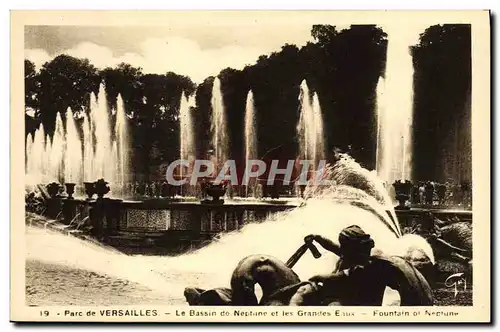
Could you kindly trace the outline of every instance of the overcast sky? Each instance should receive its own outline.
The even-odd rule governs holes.
[[[170,71],[189,76],[198,83],[208,76],[218,74],[220,70],[229,67],[241,70],[245,65],[255,63],[258,56],[280,50],[281,46],[287,43],[301,46],[312,39],[310,33],[312,26],[296,24],[284,25],[260,24],[249,24],[250,25],[220,26],[197,26],[189,25],[165,27],[129,27],[63,26],[26,26],[25,31],[25,57],[34,62],[38,69],[45,62],[62,53],[89,59],[97,67],[113,66],[121,62],[125,62],[142,67],[145,73],[163,73]]]
[[[169,71],[188,76],[198,84],[208,76],[216,75],[224,68],[242,69],[245,65],[254,64],[259,56],[277,51],[287,43],[302,46],[312,39],[311,34],[312,24],[291,19],[279,21],[275,20],[257,21],[245,19],[232,24],[216,19],[196,24],[185,22],[180,19],[168,25],[150,27],[125,25],[119,26],[67,26],[41,25],[25,27],[25,58],[33,61],[38,69],[47,61],[62,53],[81,58],[87,58],[97,67],[115,66],[122,62],[142,67],[144,73],[165,73]],[[389,41],[397,41],[403,48],[417,43],[418,37],[429,25],[424,22],[417,21],[410,24],[403,24],[399,22],[388,24],[379,24],[388,35]],[[350,26],[335,24],[338,31]]]

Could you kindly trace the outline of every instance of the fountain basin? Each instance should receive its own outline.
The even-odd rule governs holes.
[[[246,200],[226,200],[225,204],[205,204],[199,201],[177,200],[164,199],[132,200],[117,200],[105,198],[103,200],[115,202],[114,207],[120,210],[117,230],[121,231],[156,232],[181,231],[215,233],[236,230],[249,223],[263,221],[272,214],[292,210],[304,203],[300,200],[258,200],[254,201]],[[461,220],[472,221],[472,211],[466,210],[411,208],[406,210],[395,210],[396,214],[402,227],[416,220],[422,220],[430,211],[439,219],[445,219],[457,217]],[[76,197],[73,201],[77,208],[77,213],[82,219],[90,216],[90,210],[96,205],[96,200],[90,200]],[[55,200],[65,201],[62,198]]]

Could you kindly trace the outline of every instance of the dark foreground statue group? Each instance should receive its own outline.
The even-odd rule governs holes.
[[[196,288],[186,288],[184,294],[189,305],[266,306],[318,306],[329,305],[352,306],[382,306],[385,289],[389,287],[399,292],[401,306],[433,306],[432,290],[424,276],[409,262],[400,257],[385,257],[371,254],[374,243],[373,239],[358,226],[354,225],[343,229],[338,238],[339,244],[319,235],[309,235],[305,237],[305,244],[285,263],[271,256],[263,255],[253,255],[243,258],[233,271],[230,288],[218,288],[207,290]],[[293,266],[309,248],[317,259],[320,255],[313,243],[316,242],[339,257],[337,264],[331,274],[315,276],[306,281],[301,281],[297,274],[292,270]],[[263,293],[259,302],[255,293],[255,284],[260,284]]]

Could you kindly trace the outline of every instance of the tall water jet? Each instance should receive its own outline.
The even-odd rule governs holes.
[[[45,135],[45,141],[44,139],[45,144],[42,155],[42,170],[43,180],[41,180],[45,183],[52,181],[54,181],[51,174],[51,162],[52,146],[52,142],[50,137],[47,133],[47,135]]]
[[[245,135],[245,163],[249,163],[249,160],[253,160],[257,159],[257,129],[255,121],[255,108],[253,96],[253,92],[250,90],[247,95],[245,111],[245,125],[244,129]],[[251,179],[248,184],[246,191],[246,196],[255,196],[255,179]]]
[[[114,194],[121,194],[121,189],[123,186],[121,185],[119,177],[120,177],[119,162],[118,164],[119,157],[117,143],[118,142],[114,141],[112,143],[111,153],[109,161],[110,161],[110,166],[112,173],[112,178],[108,178],[107,180],[111,183],[111,192]]]
[[[213,84],[211,101],[212,111],[211,123],[212,139],[213,157],[218,168],[228,159],[228,138],[225,111],[220,81],[217,77],[215,79]]]
[[[33,144],[31,150],[28,150],[28,164],[30,165],[28,170],[28,174],[36,179],[39,183],[44,181],[44,176],[47,171],[45,160],[46,140],[46,136],[43,124],[40,124],[39,128],[35,131],[34,135]]]
[[[27,147],[26,175],[30,177],[30,182],[45,183],[56,181],[60,183],[76,183],[80,192],[83,182],[93,182],[103,177],[114,188],[113,195],[123,195],[128,183],[129,165],[129,142],[127,122],[123,101],[118,94],[116,112],[112,115],[116,116],[114,128],[110,125],[112,116],[109,111],[104,88],[101,84],[98,96],[90,94],[90,109],[83,114],[81,133],[78,127],[73,112],[69,107],[66,111],[66,126],[64,126],[60,113],[57,113],[54,133],[52,139],[44,131],[43,124],[35,132],[34,137]]]
[[[129,153],[129,145],[128,124],[123,100],[121,96],[122,95],[118,95],[117,100],[116,118],[115,127],[115,143],[117,143],[117,153],[116,157],[117,167],[117,174],[116,178],[117,182],[123,189],[129,180],[129,164],[130,160]]]
[[[51,181],[57,181],[54,175],[56,171],[54,171],[56,164],[51,162],[51,141],[49,135],[46,135],[43,124],[40,124],[39,128],[36,129],[33,135],[29,134],[27,135],[26,144],[26,156],[25,163],[26,184],[33,185],[50,182]],[[60,132],[60,125],[58,129]]]
[[[180,159],[189,161],[190,163],[194,161],[196,148],[195,145],[194,132],[193,121],[191,112],[192,100],[183,93],[181,96],[180,105]],[[180,172],[181,178],[183,175],[183,167],[180,167]]]
[[[413,115],[413,65],[409,47],[409,39],[404,30],[398,29],[391,29],[388,33],[388,40],[386,66],[384,77],[380,79],[377,88],[377,154],[376,167],[378,175],[390,185],[396,180],[411,180],[412,154],[412,139],[411,135]]]
[[[72,110],[68,107],[66,114],[66,142],[64,164],[64,181],[71,183],[82,183],[82,147],[80,138],[76,126],[75,121]]]
[[[306,80],[303,80],[300,86],[299,103],[300,101],[300,117],[297,127],[297,131],[299,138],[299,158],[303,160],[309,160],[316,167],[319,160],[325,159],[324,143],[323,122],[318,96],[317,96],[316,92],[311,100],[310,92]]]
[[[25,171],[29,174],[31,174],[31,172],[30,172],[33,168],[33,164],[32,166],[33,161],[34,160],[30,159],[30,155],[33,151],[33,146],[34,144],[33,139],[31,134],[30,132],[27,136],[26,141],[26,153],[25,160],[26,166]]]
[[[309,88],[308,88],[306,80],[302,80],[300,87],[299,99],[300,107],[300,114],[299,121],[297,125],[297,130],[299,141],[299,158],[303,159],[307,159],[310,157],[309,144],[308,145],[310,134],[308,128],[305,123],[311,123],[310,118],[312,118],[312,110],[310,100]]]
[[[83,126],[82,130],[83,134],[83,150],[84,148],[83,155],[84,153],[83,160],[83,181],[88,182],[94,181],[93,174],[94,152],[94,144],[92,128],[91,123],[86,113],[85,113],[83,117]]]
[[[111,140],[109,118],[110,116],[108,110],[104,88],[102,84],[101,84],[96,102],[92,105],[93,107],[91,111],[92,124],[95,129],[95,148],[94,177],[108,179],[112,178],[112,165],[110,164]]]
[[[32,148],[28,155],[30,167],[29,172],[30,175],[33,176],[33,180],[35,180],[39,183],[44,182],[46,178],[48,170],[48,166],[47,163],[48,159],[45,154],[46,148],[46,140],[47,140],[43,124],[41,123],[38,129],[35,131]]]
[[[30,175],[30,177],[26,179],[26,184],[33,185],[35,185],[40,182],[39,179],[39,174],[34,174],[36,169],[34,166],[35,161],[33,157],[34,155],[34,139],[30,132],[27,136],[26,141],[26,146],[25,153],[26,151],[25,160],[25,173]]]
[[[313,93],[312,106],[314,122],[315,142],[315,160],[317,161],[325,159],[325,151],[323,125],[323,121],[321,107],[319,102],[319,98],[317,93]]]
[[[64,182],[63,171],[63,165],[64,147],[65,143],[64,138],[64,127],[62,119],[59,111],[56,116],[56,123],[52,141],[49,163],[50,163],[49,181]]]

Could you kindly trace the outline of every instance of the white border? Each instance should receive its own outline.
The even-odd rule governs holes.
[[[400,1],[358,1],[352,0],[341,3],[328,3],[324,1],[313,0],[305,1],[266,1],[242,2],[214,0],[209,2],[189,0],[185,0],[176,4],[170,2],[168,6],[162,5],[161,9],[366,9],[491,9],[495,12],[498,12],[500,2],[491,0],[459,1],[420,1],[412,3]],[[84,2],[62,2],[51,0],[43,1],[43,7],[39,1],[25,1],[21,0],[10,3],[6,1],[0,4],[6,9],[2,11],[3,29],[1,35],[4,47],[3,68],[3,86],[0,92],[2,96],[1,100],[4,104],[4,121],[0,121],[0,142],[5,158],[9,152],[10,146],[10,107],[9,103],[10,77],[5,74],[10,72],[9,60],[10,56],[9,46],[9,13],[7,9],[14,7],[18,9],[139,9],[136,5],[141,4],[140,9],[159,9],[159,2],[151,0],[134,1],[130,0],[122,0],[111,6],[99,0],[88,0]],[[10,192],[9,187],[4,185],[0,202],[3,206],[0,210],[4,215],[2,226],[4,227],[2,234],[6,237],[2,243],[3,247],[4,272],[2,276],[2,283],[5,291],[2,304],[3,322],[8,322],[9,303],[8,288],[10,274],[7,265],[9,261],[9,225],[8,221],[10,217],[8,213],[10,207],[9,200]],[[0,164],[5,183],[10,183],[10,164],[6,162]],[[499,36],[495,34],[492,49],[497,61],[496,45]],[[194,327],[181,327],[169,326],[168,328],[194,329]],[[442,329],[442,326],[435,327],[425,326],[426,329]],[[405,326],[404,328],[410,330],[423,327],[415,327]],[[499,88],[495,87],[495,91],[491,91],[494,97],[497,93]],[[59,329],[69,329],[72,325],[67,325]],[[8,324],[7,329],[13,329],[13,324]],[[498,238],[498,226],[497,228],[494,238]],[[265,330],[269,327],[259,326],[259,329]],[[145,328],[145,327],[132,327],[138,330]],[[338,329],[343,327],[335,326],[330,328]],[[498,206],[500,199],[494,203]],[[497,68],[492,75],[498,73]],[[492,295],[497,298],[498,293]]]

